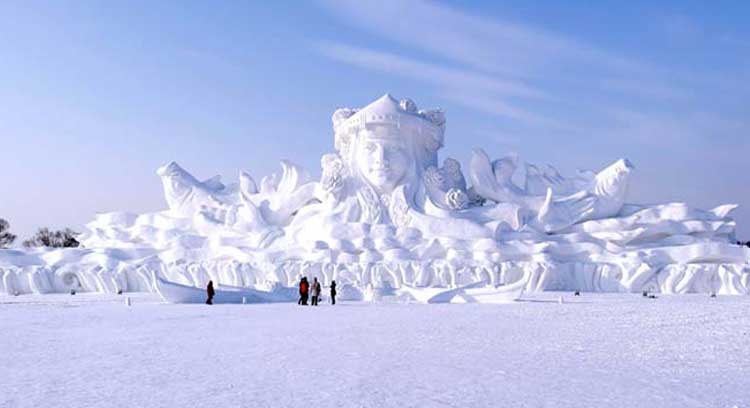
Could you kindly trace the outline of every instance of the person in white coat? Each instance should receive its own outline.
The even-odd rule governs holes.
[[[314,279],[311,285],[311,291],[310,289],[312,300],[311,305],[316,306],[318,305],[318,303],[321,291],[321,286],[317,278],[314,278]]]

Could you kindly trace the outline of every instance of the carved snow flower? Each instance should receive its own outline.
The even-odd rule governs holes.
[[[443,167],[445,171],[452,175],[460,172],[460,163],[456,160],[452,158],[446,158],[443,162]]]
[[[445,114],[442,110],[438,109],[436,110],[430,110],[425,112],[425,116],[433,123],[438,126],[440,126],[444,125],[446,121]]]
[[[344,166],[342,160],[339,155],[335,154],[325,154],[321,159],[321,165],[324,171],[333,172],[341,172]]]
[[[320,184],[324,191],[336,197],[341,189],[343,188],[344,180],[344,167],[343,162],[339,156],[335,154],[326,154],[321,159],[321,163],[322,171]]]
[[[424,171],[423,177],[424,183],[428,186],[434,187],[439,189],[443,189],[444,183],[445,181],[443,176],[439,170],[434,166],[430,166]]]
[[[451,186],[460,187],[465,187],[465,183],[463,177],[460,166],[460,164],[457,160],[450,158],[444,159],[442,171],[445,179],[449,182]]]
[[[451,209],[456,210],[467,208],[469,201],[468,195],[462,190],[455,188],[451,188],[446,194],[446,202]]]
[[[356,113],[358,109],[345,108],[341,108],[336,110],[332,116],[332,121],[334,128],[338,127],[342,123]]]
[[[406,98],[407,99],[402,99],[399,103],[400,106],[404,111],[412,113],[417,112],[417,107],[415,103],[410,99]]]

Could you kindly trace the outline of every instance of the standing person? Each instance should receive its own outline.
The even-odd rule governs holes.
[[[212,300],[215,295],[215,291],[213,286],[213,282],[211,280],[208,282],[207,289],[207,297],[206,304],[211,305],[213,305]]]
[[[331,301],[332,305],[335,305],[336,302],[335,299],[337,293],[336,290],[336,284],[335,280],[332,280],[330,287],[330,293]]]
[[[321,291],[321,286],[316,277],[315,277],[312,284],[311,294],[312,296],[312,305],[317,307],[319,298]]]
[[[299,298],[298,304],[303,305],[307,305],[308,293],[309,289],[309,285],[306,277],[302,277],[299,286],[300,300]]]
[[[302,279],[304,279],[304,288],[303,301],[303,305],[308,305],[308,301],[310,296],[310,283],[307,277],[306,276]]]
[[[303,295],[303,289],[304,277],[301,277],[298,286],[299,297],[298,301],[298,305],[302,305]]]

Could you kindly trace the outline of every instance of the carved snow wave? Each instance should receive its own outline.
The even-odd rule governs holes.
[[[711,293],[730,295],[750,295],[750,267],[746,265],[706,263],[684,264],[671,264],[656,268],[644,263],[621,264],[581,262],[554,263],[546,262],[506,262],[460,266],[444,261],[412,262],[387,262],[367,264],[321,263],[302,261],[288,261],[271,268],[267,265],[223,260],[215,261],[164,263],[150,262],[137,266],[122,264],[115,266],[67,264],[56,267],[36,266],[16,267],[0,266],[0,291],[9,295],[55,293],[71,291],[111,293],[155,290],[152,276],[154,272],[172,282],[194,287],[202,287],[205,282],[212,280],[220,285],[270,290],[276,287],[290,287],[295,285],[301,275],[318,277],[326,287],[333,279],[338,282],[342,299],[363,300],[366,288],[456,288],[478,283],[482,286],[497,287],[525,280],[524,289],[528,292],[550,290],[612,292],[656,292],[668,294]]]

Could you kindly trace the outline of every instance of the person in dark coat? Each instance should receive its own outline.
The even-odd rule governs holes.
[[[308,298],[309,292],[309,284],[306,277],[302,277],[299,286],[299,290],[300,298],[298,302],[298,304],[303,305],[307,305]]]
[[[207,286],[207,297],[206,304],[211,305],[213,305],[212,300],[215,295],[215,291],[213,286],[213,282],[210,280]]]
[[[336,290],[336,284],[335,280],[332,280],[330,287],[330,293],[331,301],[332,305],[335,305],[336,302],[335,299],[337,293]]]

